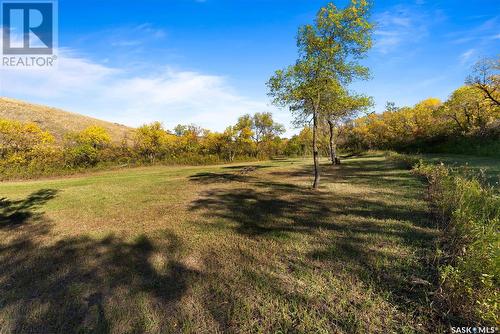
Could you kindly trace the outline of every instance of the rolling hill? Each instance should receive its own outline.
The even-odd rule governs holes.
[[[41,105],[33,104],[26,102],[9,98],[0,97],[0,118],[15,120],[23,122],[33,122],[39,125],[43,129],[52,133],[58,141],[62,139],[67,132],[80,131],[90,126],[99,126],[106,129],[114,142],[120,142],[127,134],[130,138],[130,133],[134,129],[120,124],[105,121],[55,108]]]

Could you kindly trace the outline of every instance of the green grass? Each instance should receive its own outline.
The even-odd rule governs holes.
[[[309,161],[299,159],[223,166],[187,167],[153,167],[104,172],[78,177],[0,184],[0,245],[0,332],[103,333],[229,332],[408,333],[446,332],[448,328],[431,309],[429,293],[437,277],[431,262],[438,233],[433,225],[424,196],[425,184],[397,163],[372,155],[345,160],[339,168],[323,164],[321,191],[311,191],[311,167]]]
[[[499,187],[500,179],[500,158],[490,157],[482,157],[466,155],[444,154],[425,154],[418,156],[431,163],[442,163],[463,173],[464,172],[478,176],[486,181],[492,186]]]
[[[439,248],[436,259],[441,284],[437,296],[444,308],[448,309],[450,317],[456,316],[464,320],[468,323],[478,323],[494,325],[498,323],[500,288],[498,277],[500,273],[500,240],[498,232],[500,225],[500,198],[493,188],[483,186],[476,178],[465,178],[460,174],[453,171],[443,165],[427,164],[420,162],[414,168],[415,173],[426,178],[429,184],[428,195],[443,233],[439,243]]]

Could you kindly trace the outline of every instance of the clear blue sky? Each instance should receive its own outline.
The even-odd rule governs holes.
[[[289,126],[290,116],[286,110],[277,110],[268,104],[265,83],[273,71],[294,62],[296,55],[295,37],[299,25],[311,23],[317,10],[328,2],[313,0],[142,0],[133,1],[112,0],[59,0],[59,66],[56,70],[36,71],[2,70],[1,95],[52,105],[97,117],[134,126],[154,120],[161,120],[168,128],[180,123],[194,123],[220,131],[232,123],[241,113],[270,110],[274,112],[278,120]],[[448,0],[378,1],[374,2],[372,19],[377,25],[374,36],[375,44],[365,62],[372,70],[373,80],[352,85],[359,92],[374,96],[377,112],[382,109],[386,101],[394,101],[398,105],[410,105],[428,97],[446,98],[454,89],[462,85],[471,65],[481,56],[498,56],[500,52],[500,0]],[[347,1],[334,1],[342,6]]]

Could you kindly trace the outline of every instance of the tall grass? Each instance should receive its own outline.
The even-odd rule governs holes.
[[[426,178],[429,184],[429,196],[437,215],[441,227],[443,231],[443,236],[438,251],[439,289],[437,295],[443,306],[447,308],[451,315],[461,318],[464,322],[482,324],[495,324],[499,323],[500,277],[500,238],[499,234],[500,218],[500,198],[492,188],[481,183],[477,177],[472,177],[454,173],[443,164],[437,165],[426,164],[421,161],[414,166],[415,173]]]

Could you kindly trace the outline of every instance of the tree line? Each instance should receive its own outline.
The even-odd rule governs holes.
[[[233,125],[220,132],[214,132],[195,125],[178,125],[172,130],[165,129],[160,122],[155,122],[138,127],[122,138],[119,142],[113,141],[108,132],[102,127],[92,126],[78,132],[67,133],[62,141],[56,141],[55,136],[48,131],[42,130],[36,123],[25,123],[12,120],[0,119],[0,170],[4,177],[13,176],[31,176],[56,173],[66,170],[76,170],[98,166],[167,163],[192,164],[231,162],[241,160],[265,159],[276,156],[294,156],[308,154],[307,144],[308,136],[299,136],[292,141],[281,137],[286,128],[274,120],[272,114],[264,112],[244,115]]]
[[[472,73],[466,80],[466,85],[456,89],[444,103],[436,98],[429,98],[418,103],[412,107],[396,107],[394,103],[388,103],[383,113],[376,114],[372,113],[356,119],[345,122],[342,127],[340,139],[342,148],[353,150],[380,149],[388,149],[402,151],[419,152],[441,151],[451,153],[466,153],[470,154],[500,156],[500,78],[499,74],[500,66],[500,60],[490,59],[483,59],[475,65]]]
[[[252,159],[264,159],[275,156],[312,156],[314,164],[313,188],[318,189],[320,180],[320,156],[329,156],[332,164],[340,163],[337,147],[344,150],[357,151],[369,149],[424,150],[453,139],[478,139],[499,138],[500,61],[489,58],[478,63],[466,81],[466,85],[458,89],[444,103],[432,97],[411,107],[398,107],[393,103],[388,103],[383,114],[367,113],[374,103],[371,97],[352,91],[349,86],[356,80],[370,79],[370,70],[360,63],[372,46],[372,34],[374,26],[370,21],[371,2],[364,0],[351,0],[347,6],[341,9],[331,2],[319,10],[313,23],[300,27],[297,35],[298,57],[295,63],[275,72],[267,83],[269,95],[274,105],[287,108],[293,113],[295,125],[303,130],[289,139],[281,137],[285,130],[282,125],[274,121],[271,113],[245,114],[233,125],[220,132],[215,132],[192,125],[179,125],[170,131],[157,122],[141,126],[119,143],[113,142],[104,128],[90,127],[80,132],[67,134],[62,144],[56,143],[53,136],[36,125],[0,119],[0,169],[4,172],[37,174],[52,170],[86,168],[105,164],[180,163],[213,163]],[[458,142],[454,148],[465,146]]]

